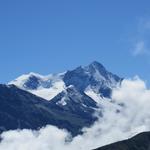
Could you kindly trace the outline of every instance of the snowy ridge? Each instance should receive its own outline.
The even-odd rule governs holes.
[[[65,97],[67,97],[67,94],[71,95],[75,94],[77,90],[82,97],[84,93],[90,97],[96,102],[98,103],[102,97],[110,97],[112,88],[116,87],[117,85],[121,80],[119,77],[107,71],[104,67],[104,66],[99,63],[95,61],[93,62],[87,66],[82,66],[78,67],[73,70],[64,72],[65,73],[54,74],[50,74],[45,76],[35,73],[32,72],[28,74],[25,74],[10,82],[7,84],[13,84],[22,89],[32,93],[47,100],[51,100],[52,99],[60,93],[62,92],[66,93],[66,89],[69,88],[76,89],[72,91],[70,89],[67,93]],[[65,98],[64,98],[59,101],[61,102],[56,102],[59,104],[66,105]],[[78,100],[80,99],[78,96]]]
[[[52,74],[44,76],[36,73],[32,73],[32,72],[28,74],[25,74],[10,82],[7,84],[13,84],[22,89],[32,93],[43,98],[47,100],[51,100],[54,97],[64,89],[65,85],[62,79],[62,77],[64,73],[62,73],[54,75]]]
[[[94,90],[89,87],[87,87],[84,93],[91,98],[97,103],[101,103],[99,102],[103,99],[100,94],[101,93],[97,94],[97,93],[93,91]]]

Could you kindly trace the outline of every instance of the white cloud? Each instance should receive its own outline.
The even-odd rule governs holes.
[[[73,138],[72,139],[67,131],[59,129],[53,126],[48,126],[38,131],[26,130],[16,131],[12,131],[4,132],[2,135],[3,140],[0,144],[0,150],[5,150],[3,149],[12,150],[42,150],[40,149],[49,150],[90,150],[100,146],[128,138],[140,132],[150,130],[150,110],[149,112],[150,104],[150,90],[146,86],[145,82],[137,77],[133,79],[124,80],[121,85],[121,86],[113,90],[112,99],[102,100],[99,105],[102,107],[103,117],[99,117],[99,120],[90,128],[84,128],[84,135],[79,135]]]
[[[146,30],[147,28],[149,31],[150,27],[150,21],[145,22],[145,26],[144,24]]]
[[[148,42],[149,44],[150,28],[150,21],[149,19],[141,18],[138,20],[137,27],[134,37],[132,37],[134,40],[133,39],[131,43],[132,47],[132,52],[133,56],[135,56],[148,55],[149,57],[150,52],[150,48]]]
[[[140,34],[144,32],[148,32],[150,28],[150,19],[148,18],[140,18],[138,24],[138,31]]]
[[[139,41],[134,44],[133,53],[134,56],[146,54],[148,54],[148,50],[146,49],[145,42],[143,41]]]

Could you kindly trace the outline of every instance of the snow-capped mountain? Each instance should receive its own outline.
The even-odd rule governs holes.
[[[63,80],[64,80],[66,86],[73,85],[81,92],[85,92],[86,91],[91,90],[94,92],[99,94],[103,97],[109,97],[111,94],[111,89],[117,85],[122,79],[116,75],[113,74],[107,71],[104,67],[104,66],[99,63],[95,61],[90,64],[90,65],[83,67],[81,66],[71,71],[67,71],[64,76]]]
[[[3,105],[6,105],[8,109],[4,109],[1,113],[0,117],[5,117],[6,121],[1,124],[0,127],[5,128],[6,130],[10,129],[23,128],[29,128],[36,129],[47,124],[51,124],[61,128],[64,128],[71,132],[74,136],[81,132],[82,127],[87,127],[94,123],[97,119],[97,116],[94,115],[95,110],[100,109],[99,112],[101,116],[101,109],[97,104],[103,99],[111,96],[112,88],[116,87],[123,79],[111,73],[104,68],[104,66],[99,63],[94,61],[90,65],[83,67],[82,66],[78,67],[73,70],[67,71],[63,73],[56,74],[52,74],[45,76],[34,73],[25,74],[10,82],[6,86],[0,85],[1,89],[0,93],[1,97],[1,105],[3,110]],[[7,122],[11,121],[13,125],[8,126]],[[37,118],[32,117],[36,115]],[[39,113],[39,118],[37,117]],[[13,124],[14,120],[16,122]],[[22,119],[20,116],[21,113]],[[27,106],[30,105],[30,107]]]
[[[52,74],[45,76],[35,73],[30,72],[32,73],[22,75],[16,79],[10,82],[9,83],[9,84],[13,84],[20,88],[45,99],[48,100],[52,99],[54,97],[64,89],[65,85],[62,79],[64,75],[64,73],[57,74],[55,75]]]
[[[103,97],[109,97],[111,94],[111,89],[117,85],[122,79],[115,75],[107,71],[104,67],[104,66],[99,63],[95,61],[89,65],[84,67],[80,66],[73,70],[69,71],[67,71],[64,73],[55,74],[55,75],[52,74],[45,76],[34,73],[30,73],[25,75],[23,75],[12,81],[8,84],[13,84],[22,89],[32,93],[45,99],[50,100],[54,98],[56,96],[63,91],[65,91],[67,87],[73,85],[80,93],[84,93],[88,94],[89,93],[98,94]],[[91,96],[93,95],[88,95]]]

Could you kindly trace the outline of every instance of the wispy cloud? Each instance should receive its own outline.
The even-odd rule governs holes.
[[[138,42],[134,43],[134,46],[132,50],[134,56],[143,55],[147,54],[145,55],[149,54],[149,50],[147,48],[146,44],[144,40],[140,40],[142,41],[136,41]]]
[[[148,29],[149,31],[150,27],[150,21],[148,21],[150,20],[146,21],[144,25],[145,29]]]
[[[150,19],[146,19],[142,18],[138,21],[137,26],[136,32],[134,36],[134,37],[131,38],[135,40],[132,40],[131,45],[132,43],[131,53],[132,51],[133,56],[137,56],[150,55],[150,47],[148,43],[150,42]]]
[[[150,30],[150,18],[140,18],[138,21],[138,31],[139,33],[144,32]]]

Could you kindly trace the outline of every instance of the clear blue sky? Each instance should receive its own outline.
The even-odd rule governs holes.
[[[0,77],[0,82],[4,83],[13,79],[22,74],[30,72],[35,72],[43,74],[62,72],[69,69],[72,69],[80,65],[85,65],[95,60],[100,62],[109,70],[123,77],[131,77],[135,75],[138,75],[145,80],[150,81],[150,57],[149,53],[150,33],[150,0],[78,0],[0,0],[0,66],[1,70]]]

